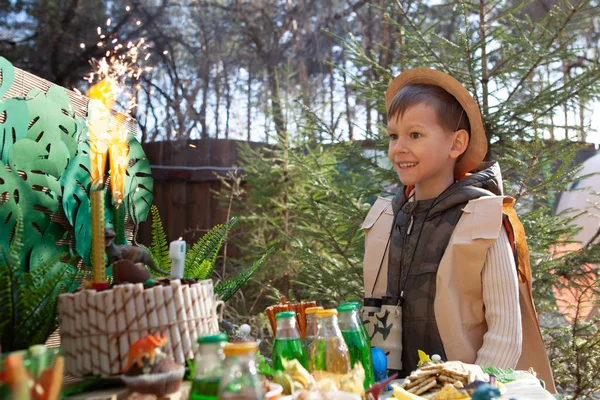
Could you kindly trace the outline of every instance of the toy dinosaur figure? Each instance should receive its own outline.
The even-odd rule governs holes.
[[[126,245],[118,245],[114,243],[115,235],[115,231],[111,228],[105,228],[105,246],[109,264],[113,263],[116,261],[126,259],[131,261],[134,263],[141,263],[149,267],[154,271],[168,276],[168,272],[159,269],[154,263],[151,256],[147,250],[141,247]]]
[[[156,353],[156,349],[164,346],[168,341],[167,336],[163,333],[161,338],[157,332],[154,336],[150,334],[138,340],[131,345],[129,349],[127,366],[123,370],[123,372],[129,370],[135,361],[141,369],[144,365],[143,357],[145,356],[151,362],[155,359]]]

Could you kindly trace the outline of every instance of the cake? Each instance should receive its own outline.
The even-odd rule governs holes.
[[[59,321],[62,346],[65,354],[65,373],[75,376],[83,376],[88,374],[105,376],[119,374],[127,365],[128,352],[130,345],[149,334],[165,333],[169,341],[162,350],[179,364],[184,364],[185,360],[193,358],[193,347],[198,337],[218,333],[217,307],[220,302],[215,301],[212,280],[180,280],[158,279],[160,280],[133,284],[127,283],[115,285],[108,289],[100,291],[85,289],[78,292],[60,295],[58,301]]]

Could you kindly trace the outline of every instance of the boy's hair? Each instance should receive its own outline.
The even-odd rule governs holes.
[[[410,84],[402,88],[394,97],[390,105],[388,112],[388,119],[395,117],[400,117],[411,107],[423,103],[431,106],[434,108],[438,122],[447,132],[454,132],[463,129],[471,136],[469,119],[463,108],[455,97],[439,86],[423,84]]]

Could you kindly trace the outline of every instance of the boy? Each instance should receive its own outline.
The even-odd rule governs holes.
[[[524,336],[518,271],[508,233],[503,224],[503,209],[502,180],[498,164],[493,162],[481,164],[487,151],[487,141],[478,107],[466,89],[455,79],[441,72],[423,68],[416,68],[403,73],[392,80],[386,92],[389,142],[388,155],[403,185],[392,201],[393,219],[389,240],[386,301],[391,300],[401,312],[402,330],[402,370],[400,376],[406,376],[417,367],[419,349],[428,354],[438,354],[445,360],[455,360],[487,366],[516,368],[522,356]],[[544,351],[541,363],[545,372],[549,371]],[[551,375],[542,377],[553,390]],[[527,321],[527,340],[531,337],[530,321]],[[527,312],[531,303],[525,303]],[[541,343],[538,329],[537,341]]]

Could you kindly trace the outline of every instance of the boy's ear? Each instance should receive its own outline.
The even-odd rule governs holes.
[[[468,146],[469,140],[469,136],[467,131],[463,129],[455,132],[452,145],[450,152],[450,157],[456,159],[465,152]]]

